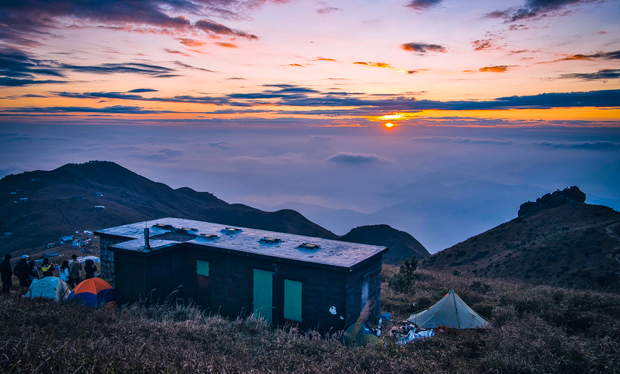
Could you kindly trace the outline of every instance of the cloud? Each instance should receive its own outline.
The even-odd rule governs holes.
[[[225,141],[222,141],[218,142],[213,142],[207,143],[208,146],[216,148],[228,149],[232,147],[232,143],[230,143]]]
[[[117,99],[143,101],[169,102],[184,103],[214,104],[219,105],[226,104],[235,105],[235,103],[231,103],[228,99],[221,97],[200,96],[180,95],[172,97],[167,97],[163,98],[159,97],[155,97],[147,98],[140,95],[115,92],[88,92],[82,93],[60,92],[55,92],[56,95],[63,97],[85,99]]]
[[[181,38],[179,39],[178,39],[180,43],[189,47],[199,47],[204,45],[207,43],[198,40],[187,38]]]
[[[320,57],[315,60],[317,61],[323,61],[334,62],[338,62],[334,59],[330,58],[324,58]]]
[[[435,52],[446,53],[448,49],[440,45],[434,44],[419,43],[415,42],[403,44],[400,46],[403,50],[416,52],[421,54],[426,53],[430,51]]]
[[[298,99],[304,99],[308,97],[308,94],[312,94],[319,93],[319,91],[308,88],[289,85],[265,85],[268,87],[278,87],[278,90],[268,89],[261,92],[251,93],[241,93],[225,95],[231,99],[272,99],[277,98],[289,100]]]
[[[13,87],[17,87],[33,85],[44,84],[63,84],[67,83],[66,81],[46,80],[21,79],[16,79],[10,78],[0,77],[0,86]]]
[[[61,69],[82,73],[106,74],[123,73],[127,73],[165,77],[177,76],[170,74],[177,70],[161,66],[141,63],[105,63],[99,65],[85,66],[62,64],[59,65]]]
[[[533,143],[535,145],[548,148],[563,149],[573,149],[596,150],[620,150],[620,144],[607,141],[599,141],[591,143],[556,143],[544,141]]]
[[[251,40],[257,40],[258,38],[257,36],[238,30],[234,30],[223,25],[219,23],[209,20],[201,20],[195,23],[195,27],[204,31],[211,33],[231,36],[245,38]]]
[[[428,142],[448,143],[471,144],[497,145],[510,145],[514,143],[513,140],[482,139],[477,138],[455,137],[441,137],[435,136],[433,137],[422,137],[414,138],[414,140]]]
[[[182,67],[190,69],[202,71],[209,72],[215,72],[213,71],[205,68],[195,67],[193,66],[179,61],[175,61],[175,64]]]
[[[137,106],[128,106],[117,105],[113,106],[109,106],[101,108],[69,106],[65,107],[24,107],[16,109],[5,110],[4,112],[37,113],[100,113],[123,114],[152,114],[173,113],[177,113],[173,111],[162,111],[146,110]]]
[[[585,3],[592,3],[597,0],[527,0],[525,5],[515,10],[514,8],[508,9],[501,11],[495,11],[491,12],[486,15],[487,18],[501,18],[507,23],[530,20],[537,20],[545,17],[554,16],[562,16],[567,14],[570,12],[570,8]]]
[[[500,73],[504,73],[508,70],[510,66],[506,65],[500,65],[498,66],[492,66],[484,67],[479,69],[480,72],[489,72]]]
[[[136,93],[155,92],[157,92],[159,91],[155,89],[143,88],[137,88],[139,89],[134,89],[127,92]]]
[[[277,113],[292,115],[297,114],[310,114],[331,116],[352,115],[376,115],[377,110],[405,112],[403,111],[440,110],[496,110],[519,109],[545,109],[557,107],[620,107],[620,90],[608,90],[581,92],[546,93],[537,95],[502,97],[491,100],[481,101],[468,100],[452,101],[418,100],[410,95],[394,95],[384,94],[370,95],[357,93],[337,92],[324,93],[311,88],[283,84],[281,85],[265,85],[266,89],[258,92],[249,92],[232,94],[221,96],[201,96],[181,95],[170,97],[144,97],[136,93],[114,92],[87,92],[83,93],[53,92],[60,97],[91,99],[116,99],[145,101],[229,105],[235,107],[251,107],[257,105],[270,105],[290,107],[334,107],[330,110],[282,111]],[[342,110],[338,107],[349,107]]]
[[[438,5],[443,1],[441,0],[413,0],[408,4],[406,6],[414,9],[420,11],[426,11],[433,7],[437,6]]]
[[[477,51],[487,49],[493,47],[492,43],[492,39],[482,39],[480,40],[476,40],[472,42],[472,46],[473,46],[475,51]]]
[[[369,164],[377,162],[382,160],[380,157],[374,154],[357,153],[347,152],[340,152],[327,158],[327,162],[328,161],[341,164],[351,164],[355,165],[364,164]]]
[[[238,46],[234,44],[230,43],[221,42],[217,42],[216,44],[222,47],[231,48],[238,48]]]
[[[181,55],[189,57],[189,55],[187,53],[180,51],[170,49],[166,48],[164,48],[164,51],[171,54],[181,54]]]
[[[166,148],[158,151],[158,153],[162,154],[168,157],[178,157],[182,155],[184,153],[181,151],[175,150],[167,148]]]
[[[342,9],[334,7],[328,6],[327,6],[317,10],[317,13],[322,15],[324,14],[328,14],[340,11],[342,11]]]
[[[38,84],[59,83],[65,83],[64,81],[52,80],[38,80],[36,76],[51,76],[61,78],[66,76],[54,61],[46,61],[33,58],[24,52],[18,49],[10,47],[0,49],[0,86],[9,86],[14,87]]]
[[[366,66],[390,69],[409,74],[413,74],[417,72],[418,71],[412,70],[408,70],[400,69],[393,67],[389,64],[388,63],[374,62],[353,62],[353,64]]]
[[[216,16],[228,19],[241,19],[245,17],[245,12],[255,8],[266,2],[262,0],[251,1],[237,0],[222,1],[218,0],[193,1],[187,0],[150,0],[136,1],[114,0],[85,1],[63,0],[30,0],[28,1],[0,1],[0,25],[4,25],[0,31],[0,39],[14,45],[37,45],[42,37],[53,37],[52,32],[61,24],[68,22],[78,24],[82,27],[99,27],[128,32],[146,32],[173,35],[193,35],[202,32],[208,35],[221,35],[256,40],[256,36],[244,31],[234,30],[226,26],[204,18],[193,22],[180,13],[200,17]]]
[[[295,63],[291,63],[293,64],[289,64],[289,66],[300,67],[304,67],[303,65]]]
[[[577,54],[568,56],[557,60],[546,62],[540,62],[543,63],[578,60],[576,61],[585,60],[593,60],[597,59],[614,60],[620,60],[620,50],[615,51],[605,52],[599,52],[591,54]]]
[[[620,69],[602,69],[597,72],[593,73],[571,73],[561,74],[557,79],[573,79],[594,80],[600,80],[613,79],[620,78]]]

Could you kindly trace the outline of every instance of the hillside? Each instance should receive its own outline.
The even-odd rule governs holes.
[[[394,264],[400,264],[401,261],[414,255],[419,259],[423,259],[431,255],[423,245],[412,236],[406,232],[397,230],[387,225],[373,225],[371,226],[364,226],[355,228],[340,238],[342,240],[352,242],[377,245],[381,245],[389,247],[389,252],[385,254],[383,258],[384,262]]]
[[[535,202],[528,202],[521,205],[518,217],[514,219],[427,258],[422,264],[423,267],[448,270],[461,273],[468,273],[488,277],[515,278],[538,284],[558,285],[571,287],[620,290],[620,213],[608,207],[583,203],[585,196],[577,187],[542,196]]]
[[[531,285],[515,282],[423,270],[419,271],[414,293],[396,293],[386,280],[399,269],[394,266],[384,265],[381,289],[382,311],[391,312],[393,321],[384,321],[380,343],[375,346],[346,346],[342,344],[340,332],[324,337],[315,332],[288,327],[274,328],[255,318],[229,320],[174,299],[169,306],[153,305],[147,308],[140,305],[118,306],[116,310],[104,308],[93,309],[71,303],[59,303],[25,299],[16,296],[16,285],[12,297],[0,297],[0,327],[3,343],[0,347],[0,368],[1,372],[34,373],[125,373],[374,373],[615,373],[619,372],[620,295]],[[452,330],[401,347],[388,332],[392,322],[396,323],[415,311],[432,305],[447,293],[453,287],[467,304],[491,323],[492,329]]]
[[[195,191],[189,188],[172,189],[165,184],[154,182],[112,162],[93,161],[82,164],[68,164],[51,171],[35,171],[6,176],[0,180],[0,233],[12,232],[12,236],[3,238],[2,253],[42,246],[49,242],[56,242],[61,235],[68,235],[77,230],[105,228],[139,221],[170,216],[202,220],[225,224],[334,239],[338,238],[335,234],[313,223],[294,210],[282,210],[275,212],[266,212],[240,204],[229,204],[208,193]],[[96,210],[95,206],[104,206],[105,210]]]

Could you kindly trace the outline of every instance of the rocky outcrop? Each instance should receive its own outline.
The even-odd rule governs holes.
[[[584,203],[586,199],[586,195],[577,186],[573,186],[562,191],[558,190],[552,193],[546,194],[541,197],[536,199],[536,202],[529,201],[521,205],[518,213],[518,217],[523,218],[544,209],[554,208],[572,202]]]

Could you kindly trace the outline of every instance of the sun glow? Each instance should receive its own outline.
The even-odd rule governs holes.
[[[405,117],[401,114],[397,113],[390,115],[385,115],[380,117],[380,120],[397,120],[402,119]]]
[[[396,126],[395,124],[388,122],[389,123],[385,123],[384,126],[389,129],[390,129]]]

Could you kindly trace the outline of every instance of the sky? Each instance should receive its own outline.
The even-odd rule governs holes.
[[[0,2],[0,176],[35,169],[53,169],[65,163],[101,159],[112,160],[154,180],[211,192],[228,202],[242,202],[265,209],[299,203],[331,209],[348,209],[367,216],[343,219],[343,225],[384,220],[425,240],[434,252],[517,213],[513,203],[500,215],[468,209],[452,212],[452,223],[464,218],[481,223],[447,240],[436,239],[437,233],[449,229],[436,220],[408,221],[393,211],[377,218],[376,213],[414,199],[403,191],[428,194],[428,201],[439,201],[436,189],[416,189],[415,185],[433,180],[448,188],[479,180],[506,186],[524,185],[531,195],[577,184],[596,202],[619,208],[620,136],[620,0],[451,1],[447,0],[355,1],[179,0],[143,1],[107,0],[75,1],[12,0]],[[453,194],[505,196],[497,187]],[[428,216],[429,206],[410,211],[409,215]],[[314,221],[337,213],[313,213]]]

